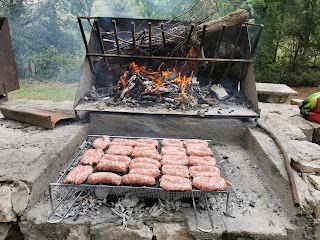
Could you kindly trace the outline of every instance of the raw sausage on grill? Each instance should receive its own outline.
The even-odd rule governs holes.
[[[150,169],[138,168],[134,168],[129,171],[129,174],[140,174],[150,176],[156,178],[160,175],[160,170],[158,169]]]
[[[190,165],[195,166],[216,166],[216,159],[212,157],[208,156],[203,157],[195,156],[189,156],[189,161]]]
[[[131,161],[131,158],[127,156],[122,155],[118,155],[104,154],[103,158],[99,161],[117,161],[127,163],[125,164],[129,165]]]
[[[88,164],[90,165],[97,164],[103,156],[104,153],[102,149],[89,149],[85,151],[81,157],[80,162],[85,165]]]
[[[199,145],[204,146],[208,147],[208,142],[206,140],[196,139],[186,139],[188,140],[184,140],[183,143],[186,148],[189,146],[196,145],[201,146]]]
[[[159,169],[157,165],[151,163],[137,162],[132,161],[129,166],[129,168],[130,170],[135,168],[144,169]]]
[[[203,191],[207,191],[224,190],[226,189],[228,185],[230,185],[232,184],[228,181],[226,181],[221,177],[220,176],[212,177],[198,176],[193,178],[193,185],[198,189]]]
[[[101,136],[103,137],[98,138],[93,141],[92,146],[96,149],[104,149],[110,144],[110,140],[109,136],[105,135]]]
[[[128,156],[132,154],[133,150],[133,147],[130,146],[112,145],[107,151],[108,154],[117,155],[124,155]]]
[[[192,190],[192,187],[190,179],[177,176],[163,175],[162,176],[160,180],[160,186],[164,189],[170,191],[176,190],[179,191],[188,191]]]
[[[97,170],[102,171],[107,171],[123,173],[126,172],[127,168],[127,164],[123,162],[115,161],[102,161],[97,164]]]
[[[64,183],[69,183],[82,184],[88,177],[92,172],[93,174],[93,169],[91,166],[87,165],[78,165],[69,172],[64,180]]]
[[[131,163],[136,162],[151,164],[155,165],[159,168],[161,167],[161,163],[157,160],[150,158],[144,157],[141,157],[137,158],[133,158],[135,159],[131,160]]]
[[[149,185],[147,186],[155,185],[156,182],[154,177],[144,175],[140,174],[136,174],[130,173],[123,176],[122,177],[122,181],[124,184],[133,185]]]
[[[189,176],[189,171],[187,166],[179,165],[174,165],[166,164],[162,166],[162,174],[165,175],[178,176],[186,178],[190,177]]]
[[[120,185],[121,183],[121,176],[120,176],[117,174],[110,172],[97,172],[90,174],[87,181],[88,181],[89,184],[95,184],[102,183],[107,184]]]
[[[189,160],[188,156],[184,155],[166,155],[162,156],[161,164],[163,165],[167,164],[174,165],[185,165],[185,166],[189,164]]]
[[[183,142],[181,140],[177,139],[163,139],[161,142],[162,146],[166,146],[179,147],[183,147]]]
[[[161,160],[162,157],[161,156],[156,149],[149,149],[135,148],[133,151],[132,155],[137,158],[140,157],[146,157],[158,160]]]
[[[186,149],[182,147],[177,147],[165,146],[161,148],[161,153],[162,155],[171,154],[176,152],[180,152],[185,154],[186,153]]]
[[[135,140],[137,144],[138,143],[151,144],[157,146],[158,146],[158,141],[156,139],[152,139],[146,138],[144,139],[137,139]]]
[[[187,147],[187,154],[190,156],[200,156],[204,157],[205,156],[213,156],[213,154],[212,150],[208,147],[207,147],[201,146],[203,147]]]
[[[214,166],[206,166],[202,165],[204,166],[192,166],[189,168],[189,172],[191,176],[195,176],[198,175],[199,172],[210,172],[214,173],[219,176],[220,176],[220,169]]]
[[[114,141],[117,139],[115,139],[108,145],[113,146],[128,146],[133,147],[135,145],[135,141],[134,140],[126,139],[122,139],[124,140],[128,140],[126,141]]]

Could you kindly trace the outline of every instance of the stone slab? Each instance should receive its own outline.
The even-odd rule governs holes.
[[[280,84],[264,83],[256,83],[257,94],[258,93],[276,94],[287,95],[298,95],[298,93],[294,90],[288,86],[284,84]]]
[[[29,204],[33,204],[47,189],[48,184],[54,180],[57,176],[57,172],[61,171],[76,151],[78,146],[83,142],[87,135],[87,126],[74,122],[59,123],[55,129],[49,130],[28,124],[6,119],[2,117],[0,119],[0,130],[1,134],[0,143],[0,182],[22,182],[26,184],[30,191],[30,197]],[[72,111],[72,102],[68,102],[64,104],[54,103],[50,101],[10,101],[5,104],[8,105],[18,107],[33,106],[43,109],[68,110]]]

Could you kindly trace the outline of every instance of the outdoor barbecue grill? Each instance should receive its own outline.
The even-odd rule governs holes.
[[[104,184],[92,185],[86,183],[82,184],[64,184],[63,180],[71,169],[79,164],[81,155],[88,149],[92,147],[93,140],[102,136],[96,135],[89,135],[87,140],[83,142],[75,156],[56,182],[49,185],[49,191],[51,207],[51,212],[46,220],[50,223],[56,223],[61,221],[66,218],[67,215],[84,191],[94,192],[99,191],[106,195],[123,196],[131,194],[137,197],[146,198],[175,199],[173,200],[182,199],[192,199],[196,223],[199,230],[206,232],[210,232],[214,229],[214,225],[207,200],[207,194],[219,194],[226,197],[226,202],[225,213],[228,215],[229,198],[231,187],[228,187],[227,190],[221,191],[215,191],[205,192],[194,188],[190,191],[166,191],[159,186],[159,180],[162,175],[158,176],[156,185],[151,187],[147,186],[128,186],[124,185],[116,186]],[[201,228],[198,224],[198,219],[195,198],[201,198],[205,199],[205,205],[208,217],[212,228],[208,230]],[[111,139],[116,138],[139,139],[136,137],[110,136]],[[213,148],[215,158],[219,163],[219,158],[217,153]],[[224,176],[224,170],[219,166],[221,170],[221,175]],[[211,149],[213,145],[209,139],[208,142]],[[159,141],[163,140],[163,138],[153,138]]]
[[[219,140],[225,133],[219,125],[224,119],[243,118],[258,118],[260,113],[256,91],[252,60],[263,26],[244,22],[229,26],[224,25],[217,31],[207,30],[206,25],[185,21],[176,21],[98,17],[79,17],[78,21],[86,51],[86,55],[74,104],[75,111],[78,117],[89,121],[89,135],[87,140],[82,144],[77,154],[60,176],[57,182],[50,184],[49,188],[51,204],[51,212],[47,220],[52,223],[63,221],[85,192],[102,192],[107,195],[123,196],[130,194],[142,198],[175,199],[191,199],[198,229],[207,232],[213,231],[214,225],[207,201],[207,195],[220,195],[226,199],[225,212],[228,216],[229,196],[232,190],[230,186],[224,191],[205,192],[195,189],[188,191],[167,191],[159,187],[159,179],[154,187],[142,187],[122,185],[114,186],[104,184],[96,185],[82,184],[78,185],[62,183],[69,170],[79,164],[81,154],[91,146],[92,140],[104,134],[117,136],[121,135],[125,138],[153,138],[159,140],[166,138],[196,138],[207,139],[212,147],[212,140],[219,145]],[[205,206],[212,229],[204,229],[199,225],[195,199],[205,199]],[[90,28],[90,38],[85,37],[85,21]],[[250,30],[256,33],[254,39],[249,36]],[[215,157],[219,164],[219,156],[215,151]],[[198,124],[202,132],[197,135]],[[185,124],[196,127],[184,128]],[[224,170],[219,165],[223,178]],[[234,128],[227,125],[228,130]]]

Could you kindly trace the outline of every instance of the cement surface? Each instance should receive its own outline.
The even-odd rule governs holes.
[[[146,136],[155,136],[163,128],[168,132],[159,134],[163,137],[201,137],[201,131],[205,132],[205,138],[211,137],[220,155],[222,162],[226,169],[226,178],[232,182],[233,193],[231,199],[231,217],[225,217],[223,205],[224,199],[212,199],[214,211],[215,229],[211,234],[205,234],[196,229],[192,209],[187,210],[181,229],[187,228],[192,236],[199,239],[220,239],[226,237],[230,239],[237,239],[241,237],[255,239],[314,239],[313,230],[308,220],[303,216],[299,216],[300,210],[292,207],[291,197],[282,158],[272,140],[264,133],[257,129],[250,123],[239,120],[208,122],[191,119],[181,125],[190,127],[182,129],[170,126],[175,122],[169,119],[160,126],[151,126],[152,121],[144,120],[149,126],[150,130],[146,132],[142,128],[143,124],[136,126],[138,119],[132,119],[133,122],[121,120],[126,126],[124,130],[119,124],[120,118],[111,117],[109,122],[103,122],[103,118],[96,118],[94,124],[104,123],[98,128],[93,128],[94,133],[109,132],[113,134],[128,135],[125,129],[132,129],[140,136],[143,131]],[[23,233],[31,239],[76,239],[80,237],[87,240],[88,234],[95,235],[97,240],[102,236],[99,232],[106,227],[111,229],[109,233],[106,229],[104,234],[114,234],[118,232],[122,237],[127,236],[125,231],[121,231],[121,222],[105,223],[111,219],[110,214],[104,214],[103,218],[81,217],[75,221],[67,220],[60,224],[47,224],[46,219],[49,209],[48,195],[37,201],[50,182],[57,178],[62,168],[68,161],[87,134],[85,125],[72,122],[58,124],[54,130],[47,130],[26,124],[0,118],[0,129],[2,138],[0,140],[0,181],[23,181],[30,187],[33,201],[37,205],[29,209],[21,218],[20,227]],[[259,121],[271,130],[284,145],[291,157],[296,155],[292,148],[298,148],[290,141],[312,141],[319,130],[319,125],[307,121],[300,116],[298,107],[289,105],[260,103],[261,115]],[[58,103],[47,101],[22,101],[14,102],[10,101],[6,104],[17,104],[17,107],[23,106],[53,109],[72,110],[72,102]],[[299,195],[305,212],[313,206],[312,199],[306,185],[297,174],[295,176],[299,190]],[[149,239],[152,224],[139,223],[136,228],[144,229],[144,233],[133,231],[128,234],[134,234],[132,239]],[[200,212],[201,224],[209,224],[204,215]],[[213,128],[217,130],[215,137]],[[167,221],[176,222],[176,219]]]

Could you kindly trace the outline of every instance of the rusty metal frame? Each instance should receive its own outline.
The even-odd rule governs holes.
[[[13,48],[12,41],[9,28],[8,17],[0,17],[0,101],[4,100],[5,102],[8,98],[8,93],[15,90],[19,89],[19,83],[16,63],[15,61]]]

